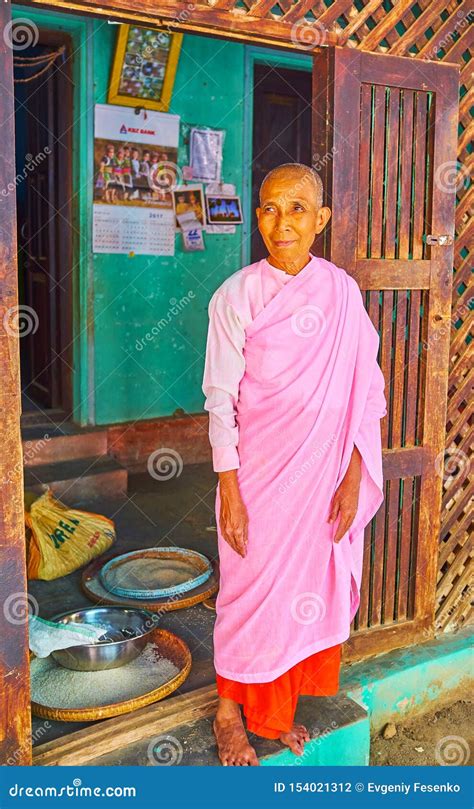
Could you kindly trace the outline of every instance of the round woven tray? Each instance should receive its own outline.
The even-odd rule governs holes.
[[[180,638],[167,630],[157,628],[150,636],[150,641],[158,646],[161,654],[173,662],[180,670],[178,674],[167,682],[143,695],[124,701],[98,707],[90,706],[79,709],[69,709],[48,707],[35,702],[30,703],[33,714],[41,718],[62,721],[82,722],[99,720],[131,712],[162,699],[177,689],[186,679],[190,672],[192,660],[190,651],[186,643]]]
[[[100,568],[117,554],[107,554],[94,560],[82,571],[81,586],[84,593],[92,602],[108,605],[112,605],[144,608],[154,612],[162,612],[187,608],[211,598],[218,591],[218,562],[212,562],[213,572],[207,581],[190,591],[165,598],[149,599],[126,598],[114,595],[106,590],[100,579]]]
[[[104,563],[100,571],[100,579],[105,588],[111,593],[120,597],[144,600],[160,598],[168,598],[188,592],[206,582],[212,573],[212,567],[210,561],[202,554],[192,549],[173,547],[136,550],[119,555]],[[160,587],[146,587],[142,582],[137,588],[136,573],[132,578],[134,586],[126,585],[128,568],[130,577],[134,565],[140,564],[144,559],[147,569],[155,562],[172,568],[173,564],[184,564],[188,576],[187,580]],[[117,575],[119,579],[122,573],[122,581],[117,580]]]

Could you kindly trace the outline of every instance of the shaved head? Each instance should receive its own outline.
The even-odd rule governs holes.
[[[323,201],[323,185],[320,177],[314,169],[301,163],[284,163],[272,169],[267,173],[262,182],[259,191],[259,197],[260,205],[262,202],[262,193],[265,185],[269,180],[273,180],[285,182],[288,186],[288,195],[295,194],[304,187],[310,186],[314,191],[314,198],[318,208],[322,207]]]

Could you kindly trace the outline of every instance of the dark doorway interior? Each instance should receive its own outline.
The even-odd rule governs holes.
[[[265,175],[271,168],[286,162],[300,162],[311,166],[311,124],[312,78],[310,71],[300,71],[265,65],[256,65],[254,75],[252,182],[251,262],[257,261],[266,256],[267,252],[257,228],[255,209],[258,205],[259,189]]]
[[[71,171],[72,84],[70,73],[69,41],[56,32],[41,31],[37,43],[18,54],[21,58],[15,60],[16,187],[18,238],[20,358],[23,415],[35,411],[60,411],[69,416],[72,406],[71,381],[72,359],[72,278]],[[46,64],[38,60],[63,46],[64,50],[46,71],[34,78]]]

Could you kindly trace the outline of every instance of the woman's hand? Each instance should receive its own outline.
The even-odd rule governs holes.
[[[223,537],[237,554],[243,557],[246,555],[248,535],[248,517],[247,510],[240,493],[237,476],[237,470],[233,469],[225,472],[219,472],[219,480],[221,504],[220,507],[220,529]]]
[[[334,495],[332,500],[331,507],[328,519],[328,523],[333,523],[340,515],[340,521],[334,538],[334,542],[339,542],[350,527],[357,513],[361,475],[361,456],[359,451],[355,445],[353,451],[349,465],[345,475]]]

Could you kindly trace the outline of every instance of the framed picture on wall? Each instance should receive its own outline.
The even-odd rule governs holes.
[[[136,107],[142,107],[167,112],[169,108],[183,35],[169,32],[123,24],[119,30],[108,95],[108,103]]]
[[[206,216],[208,224],[212,225],[225,224],[243,224],[242,211],[240,201],[240,197],[236,195],[210,195],[206,194]]]

